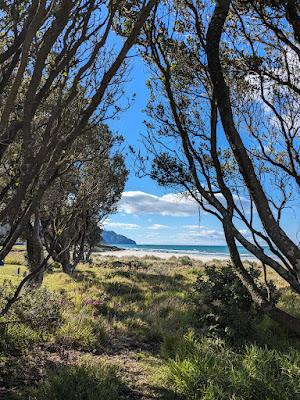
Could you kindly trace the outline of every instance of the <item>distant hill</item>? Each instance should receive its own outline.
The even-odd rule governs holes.
[[[136,242],[134,240],[130,239],[125,236],[115,233],[117,232],[111,231],[105,231],[105,229],[102,233],[102,243],[107,244],[136,244]]]

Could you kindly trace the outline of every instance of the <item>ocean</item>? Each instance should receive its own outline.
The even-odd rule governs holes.
[[[229,256],[229,251],[227,246],[199,245],[171,245],[143,244],[129,245],[124,244],[115,246],[125,249],[140,250],[142,251],[168,253],[178,253],[178,255],[183,254],[197,255],[216,256]],[[238,249],[241,256],[249,258],[253,256],[248,250],[241,246],[238,246]],[[266,253],[269,253],[268,249],[264,249]]]

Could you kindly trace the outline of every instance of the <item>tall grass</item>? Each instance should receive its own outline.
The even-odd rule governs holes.
[[[115,400],[120,399],[125,386],[119,377],[118,372],[115,366],[102,362],[94,363],[87,359],[78,365],[64,365],[53,370],[49,370],[44,381],[39,384],[37,388],[29,392],[22,400],[98,400]]]
[[[262,348],[255,345],[247,346],[237,351],[231,348],[220,339],[207,338],[195,339],[194,335],[190,333],[181,340],[177,340],[175,353],[171,354],[172,358],[168,362],[168,367],[164,371],[165,382],[179,395],[185,400],[271,400],[285,400],[300,399],[300,353],[292,349],[285,352],[280,352],[274,349]]]

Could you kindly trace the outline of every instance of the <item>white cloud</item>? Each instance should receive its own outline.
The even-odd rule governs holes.
[[[194,230],[195,231],[189,231],[188,234],[191,237],[196,237],[210,239],[224,239],[224,232],[222,231],[217,230],[213,229],[209,229],[205,228],[207,229],[202,229],[198,231]]]
[[[150,226],[149,225],[148,229],[153,230],[157,230],[169,228],[167,225],[159,224],[154,224]]]
[[[281,79],[283,81],[290,81],[291,85],[292,85],[299,89],[300,87],[299,71],[300,63],[293,50],[287,47],[286,46],[281,53],[278,60],[277,67],[270,68],[269,73],[275,77],[275,81],[271,76],[265,76],[262,84],[259,73],[250,73],[246,78],[246,79],[252,87],[252,93],[248,95],[250,100],[254,100],[261,105],[266,117],[269,117],[269,124],[277,128],[281,133],[282,129],[281,123],[271,107],[263,101],[261,90],[263,89],[263,95],[269,103],[273,104],[277,110],[287,130],[292,130],[295,134],[300,129],[299,106],[299,102],[292,95],[293,92],[288,85],[277,85],[276,77]],[[288,112],[284,111],[285,107],[278,107],[277,102],[277,98],[288,99]]]
[[[205,228],[205,226],[193,224],[191,225],[184,225],[183,228],[186,229],[195,229],[193,230]]]
[[[116,228],[131,229],[135,229],[139,228],[139,225],[135,224],[127,223],[109,222],[110,221],[106,222],[105,221],[104,225],[109,228]]]
[[[129,215],[150,214],[155,214],[163,216],[185,217],[198,215],[200,209],[201,215],[207,214],[205,211],[201,210],[199,204],[192,198],[186,194],[180,193],[171,193],[159,196],[139,191],[128,191],[123,193],[122,197],[119,203],[119,211]],[[246,198],[242,196],[238,196],[234,194],[233,197],[237,204],[242,207],[247,211],[249,207],[250,201]],[[226,201],[221,193],[216,194],[216,196],[221,203],[225,205]],[[206,205],[209,209],[210,205]]]
[[[193,216],[199,212],[199,205],[192,199],[182,195],[183,194],[174,194],[172,193],[160,196],[154,195],[140,191],[129,191],[123,193],[122,198],[119,204],[119,210],[128,214],[158,214],[164,216]]]

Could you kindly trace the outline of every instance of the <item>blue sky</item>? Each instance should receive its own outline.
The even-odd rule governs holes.
[[[132,156],[128,154],[126,162],[130,172],[126,187],[119,205],[119,211],[115,214],[110,216],[105,223],[105,229],[112,230],[136,240],[140,244],[181,244],[204,245],[224,245],[224,238],[221,225],[214,217],[200,210],[194,202],[168,189],[159,187],[154,181],[147,177],[139,178],[135,175],[135,165]],[[144,123],[145,115],[143,111],[147,105],[148,92],[145,83],[148,77],[147,69],[138,58],[133,58],[131,69],[131,79],[126,89],[129,98],[134,92],[137,96],[130,108],[125,112],[121,114],[119,119],[109,122],[110,129],[123,135],[125,139],[126,146],[132,145],[137,150],[143,148],[141,136],[147,132]],[[288,212],[284,223],[290,235],[296,240],[296,235],[299,228],[299,212],[293,209]],[[241,230],[245,228],[241,226]]]

